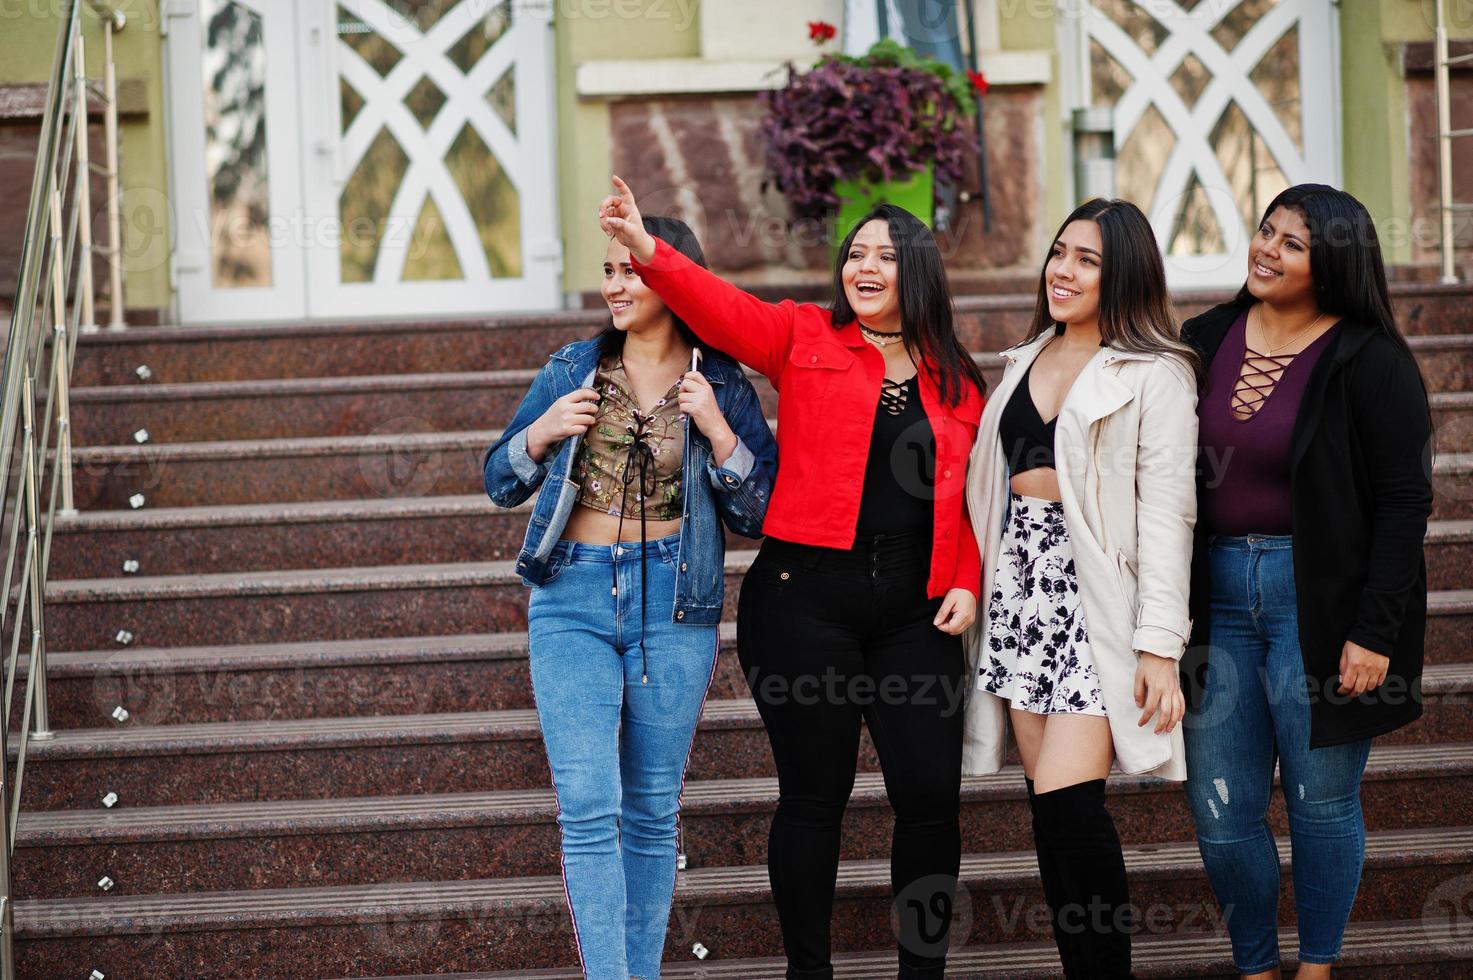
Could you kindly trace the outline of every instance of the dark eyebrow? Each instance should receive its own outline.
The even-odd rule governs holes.
[[[1088,247],[1082,246],[1076,246],[1078,251],[1088,253],[1098,258],[1102,258],[1102,254],[1098,251]],[[1056,248],[1063,248],[1067,251],[1068,246],[1060,240],[1056,240],[1052,246]]]
[[[1298,236],[1286,231],[1282,233],[1286,236],[1285,237],[1291,239],[1296,242],[1307,247],[1307,243]],[[1266,219],[1262,223],[1261,227],[1266,227],[1271,233],[1275,231],[1274,227],[1271,221]]]

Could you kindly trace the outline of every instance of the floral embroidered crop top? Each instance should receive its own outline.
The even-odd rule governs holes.
[[[601,398],[595,423],[588,429],[578,449],[571,475],[580,487],[576,503],[613,515],[640,517],[654,521],[675,520],[683,516],[683,462],[685,417],[678,408],[679,381],[666,392],[648,416],[641,411],[618,354],[612,364],[602,360],[593,383]]]

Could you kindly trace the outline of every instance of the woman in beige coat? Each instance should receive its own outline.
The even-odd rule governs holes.
[[[1179,780],[1186,778],[1179,723],[1185,710],[1177,669],[1190,632],[1187,595],[1196,502],[1196,355],[1182,343],[1167,297],[1161,256],[1146,217],[1129,202],[1094,200],[1080,207],[1062,224],[1042,273],[1032,328],[1024,342],[1005,352],[1006,369],[982,416],[969,468],[966,499],[983,561],[982,597],[985,608],[966,641],[975,684],[965,710],[964,773],[993,773],[1005,764],[1005,721],[1010,718],[1025,771],[1040,871],[1064,970],[1068,978],[1130,976],[1130,905],[1120,842],[1104,802],[1105,778],[1112,767]]]

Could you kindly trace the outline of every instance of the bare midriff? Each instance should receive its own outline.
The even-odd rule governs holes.
[[[639,519],[625,516],[622,540],[619,536],[619,517],[584,506],[574,506],[561,536],[565,540],[597,545],[612,544],[617,541],[630,542],[640,542],[641,531]],[[644,531],[647,541],[676,534],[681,528],[682,520],[677,518],[672,520],[658,521],[645,521]]]
[[[1061,501],[1061,495],[1056,468],[1048,467],[1036,467],[1011,477],[1010,486],[1013,493],[1024,496],[1051,501]]]

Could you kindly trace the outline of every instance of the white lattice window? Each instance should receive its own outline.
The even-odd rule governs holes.
[[[1244,280],[1247,239],[1267,201],[1286,186],[1307,181],[1339,181],[1339,107],[1333,7],[1328,0],[1074,0],[1064,12],[1076,55],[1074,85],[1076,104],[1113,107],[1116,153],[1116,194],[1137,202],[1150,216],[1175,286],[1233,285]]]
[[[332,201],[343,233],[334,254],[316,248],[313,267],[332,288],[326,307],[340,312],[490,310],[545,305],[557,299],[557,255],[551,144],[554,121],[549,80],[549,9],[510,0],[337,0],[328,21],[334,112],[323,114],[337,138],[320,146],[327,165],[316,172],[331,179],[313,199]]]

